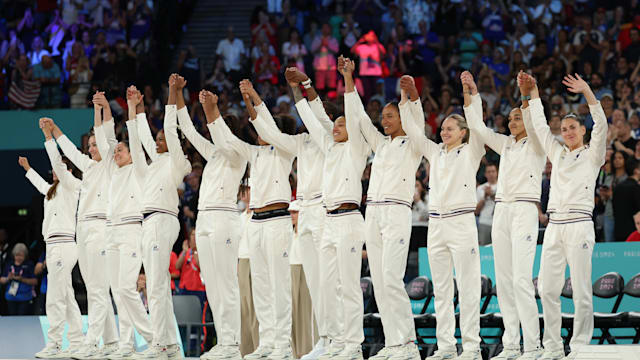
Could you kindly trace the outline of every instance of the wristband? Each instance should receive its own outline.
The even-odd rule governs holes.
[[[527,101],[531,99],[531,96],[529,95],[522,95],[521,98],[522,101]]]
[[[311,86],[311,79],[307,79],[307,80],[301,82],[301,83],[305,89],[309,89]]]

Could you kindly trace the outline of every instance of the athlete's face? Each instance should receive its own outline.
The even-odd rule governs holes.
[[[402,130],[400,115],[397,107],[391,104],[387,104],[382,111],[382,121],[381,123],[383,127],[385,135],[392,136],[404,135],[403,128]]]
[[[334,123],[333,132],[332,131],[333,135],[334,142],[344,142],[348,140],[348,135],[346,127],[346,120],[344,116],[340,116]]]
[[[466,129],[461,129],[458,124],[457,119],[450,117],[443,122],[441,130],[441,137],[445,145],[450,146],[456,146],[461,143],[466,133]]]
[[[101,156],[98,150],[97,144],[96,141],[95,136],[90,136],[89,141],[88,139],[89,147],[89,152],[92,159],[96,161],[101,161]]]
[[[526,136],[526,132],[523,121],[522,114],[521,110],[518,108],[514,108],[509,115],[509,121],[508,126],[512,135],[513,135],[517,138],[522,136]]]
[[[168,149],[166,141],[165,134],[163,130],[162,130],[160,131],[159,131],[156,137],[156,149],[157,153],[164,153],[168,151]]]
[[[584,142],[584,136],[586,132],[586,128],[582,125],[573,117],[569,117],[562,120],[561,125],[561,134],[565,143],[567,147],[572,150],[578,148],[582,146]]]
[[[121,167],[132,163],[131,156],[129,150],[129,149],[126,144],[125,144],[121,142],[119,143],[118,143],[114,151],[114,159],[118,167]]]

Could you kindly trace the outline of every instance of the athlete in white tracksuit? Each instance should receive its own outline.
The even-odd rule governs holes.
[[[201,262],[201,274],[204,280],[208,299],[211,306],[217,337],[217,345],[201,357],[205,359],[223,358],[228,359],[241,359],[239,345],[241,338],[240,299],[237,271],[238,263],[238,251],[240,242],[242,225],[237,209],[238,189],[246,169],[247,161],[236,153],[217,143],[213,143],[198,133],[193,124],[186,108],[181,108],[177,113],[180,128],[185,136],[207,162],[203,172],[198,205],[198,215],[196,223],[196,241],[200,258],[207,260]],[[212,113],[206,113],[207,122],[211,124],[216,119]],[[219,111],[215,116],[219,116]]]
[[[147,343],[151,344],[153,340],[150,321],[136,287],[137,280],[142,264],[142,203],[143,199],[140,179],[144,178],[144,168],[139,160],[132,164],[130,150],[126,144],[121,142],[116,145],[114,153],[108,154],[104,157],[108,164],[107,176],[110,180],[109,199],[107,211],[107,229],[108,241],[107,256],[110,269],[109,273],[110,283],[118,311],[120,324],[120,347],[117,353],[110,355],[108,359],[127,359],[135,357],[134,340],[134,328],[143,336]],[[102,143],[101,147],[106,147],[108,140],[102,128],[98,127],[95,134],[97,143]]]
[[[481,293],[480,262],[477,233],[474,211],[477,203],[476,190],[476,174],[481,160],[485,153],[484,144],[478,136],[468,130],[465,119],[457,114],[451,115],[443,121],[441,133],[443,143],[439,145],[428,139],[408,116],[403,117],[401,113],[403,127],[410,139],[419,146],[421,152],[430,163],[430,174],[429,211],[430,215],[427,248],[434,289],[436,316],[436,336],[439,350],[429,359],[451,359],[457,356],[455,334],[456,323],[453,304],[454,292],[453,271],[455,267],[459,292],[460,316],[460,326],[463,349],[460,359],[478,360],[482,359],[480,352],[480,305]],[[469,117],[470,108],[468,92],[465,86],[465,114]]]
[[[152,137],[144,111],[144,106],[141,96],[135,87],[131,87],[127,94],[129,113],[128,129],[132,159],[136,166],[141,166],[143,178],[138,179],[143,191],[142,257],[146,278],[148,303],[153,335],[153,342],[143,353],[137,354],[136,358],[148,358],[155,359],[165,356],[172,359],[182,358],[181,350],[177,344],[175,317],[171,300],[170,275],[167,271],[169,264],[173,245],[179,235],[180,225],[177,217],[179,201],[177,188],[182,182],[185,176],[191,172],[191,165],[184,155],[177,132],[176,107],[176,91],[182,91],[182,87],[177,86],[176,82],[185,82],[172,74],[169,83],[169,99],[165,109],[164,129],[157,135],[155,143]],[[143,152],[142,143],[152,161],[148,166]],[[183,102],[177,105],[186,108]]]
[[[364,237],[364,220],[359,210],[362,193],[362,174],[371,151],[359,130],[357,121],[343,117],[336,119],[332,135],[327,133],[312,111],[307,101],[303,98],[299,88],[293,88],[297,109],[313,140],[325,155],[323,187],[324,205],[326,209],[321,258],[323,269],[321,276],[321,286],[326,295],[327,305],[341,321],[341,332],[335,340],[343,346],[330,346],[324,358],[351,360],[362,359],[361,343],[364,339],[363,326],[363,300],[360,285],[360,275]]]
[[[330,260],[323,257],[322,250],[325,246],[323,233],[325,210],[322,203],[323,183],[323,168],[326,155],[308,132],[294,135],[283,134],[272,121],[268,120],[272,117],[263,102],[255,108],[260,116],[252,122],[259,136],[265,141],[283,151],[293,154],[297,157],[297,178],[296,199],[302,202],[299,216],[299,240],[303,249],[301,257],[306,280],[309,287],[314,311],[318,324],[318,330],[321,338],[312,352],[304,356],[303,359],[314,359],[337,347],[342,350],[339,339],[341,332],[343,318],[330,303],[335,300],[335,295],[327,291],[324,285],[327,261],[335,261],[335,257]],[[324,109],[320,99],[317,95],[310,101],[312,113],[326,135],[330,134],[333,124]],[[331,348],[327,340],[331,341]]]
[[[288,252],[292,235],[291,219],[287,209],[291,196],[289,177],[294,155],[262,142],[259,146],[250,145],[238,139],[229,129],[220,115],[208,125],[214,141],[219,146],[232,150],[251,165],[249,182],[251,189],[250,207],[254,212],[249,227],[249,242],[252,286],[255,309],[259,324],[259,347],[252,353],[243,358],[254,360],[268,357],[272,359],[290,359],[292,354],[290,345],[291,325],[291,292],[289,256]],[[253,122],[262,115],[257,114],[246,91],[251,84],[243,80],[243,96]],[[203,91],[206,111],[209,101],[214,101],[215,95]],[[263,106],[255,102],[257,106]]]
[[[97,99],[94,108],[94,131],[100,127],[111,140],[105,144],[97,142],[94,134],[89,137],[89,156],[82,154],[70,140],[53,123],[53,135],[65,155],[83,174],[77,216],[77,227],[76,236],[79,266],[87,290],[88,310],[88,328],[85,338],[84,351],[72,355],[77,359],[87,359],[102,358],[118,350],[118,335],[111,298],[109,294],[109,269],[107,259],[106,217],[109,189],[109,179],[107,174],[108,162],[104,159],[114,151],[116,145],[113,120],[106,100],[101,95],[102,101]],[[120,318],[120,324],[126,323],[126,319]],[[103,348],[99,347],[101,338],[104,344]],[[107,121],[102,121],[102,110]],[[104,104],[104,111],[99,103]]]
[[[378,132],[366,113],[357,92],[346,90],[345,95],[345,114],[348,119],[357,121],[364,137],[375,154],[371,170],[371,175],[367,196],[367,205],[365,223],[367,253],[375,292],[376,303],[380,312],[385,338],[385,347],[374,356],[375,360],[395,359],[399,360],[420,358],[415,342],[415,331],[411,306],[403,281],[406,268],[412,226],[411,205],[415,187],[415,174],[423,156],[401,129],[399,108],[393,104],[386,105],[383,110],[382,121],[386,136]],[[417,95],[412,101],[403,104],[402,108],[410,112],[417,111],[420,115],[410,117],[414,120],[423,115]],[[345,75],[345,83],[353,81],[350,76]],[[417,127],[424,128],[423,118]]]
[[[533,264],[536,250],[538,227],[538,207],[541,191],[541,177],[546,161],[546,156],[533,130],[528,110],[513,109],[509,116],[510,136],[497,133],[486,127],[482,117],[482,101],[469,71],[462,74],[462,80],[470,89],[471,104],[465,113],[469,128],[484,142],[501,156],[496,196],[496,206],[493,218],[492,235],[498,300],[505,329],[502,340],[504,350],[493,359],[535,359],[543,354],[540,343],[538,311],[532,279]],[[520,324],[522,324],[525,357],[521,357],[520,345]]]
[[[535,133],[553,166],[551,177],[551,189],[548,210],[550,217],[549,224],[545,232],[541,260],[538,286],[543,307],[545,328],[543,341],[545,352],[541,359],[561,359],[564,355],[561,328],[562,319],[560,297],[564,282],[566,265],[569,265],[575,310],[573,322],[573,334],[570,344],[572,352],[567,358],[575,358],[582,347],[591,341],[594,326],[591,277],[592,271],[591,260],[595,239],[592,217],[594,206],[594,195],[596,179],[601,167],[605,162],[606,150],[607,120],[602,107],[585,81],[578,77],[566,76],[563,82],[571,92],[583,94],[589,106],[594,123],[590,143],[586,146],[582,140],[586,130],[582,122],[574,116],[566,116],[562,121],[562,135],[566,145],[559,144],[549,129],[535,82],[530,76],[522,73],[519,76],[521,91],[525,96],[529,90],[531,98],[525,111],[529,110]]]
[[[76,213],[81,181],[72,175],[68,170],[59,153],[55,141],[53,141],[50,128],[42,128],[46,138],[45,147],[53,169],[54,179],[53,185],[46,182],[36,171],[30,168],[26,158],[19,158],[20,162],[27,171],[25,176],[41,194],[45,195],[44,204],[44,216],[42,231],[46,246],[46,260],[48,267],[48,289],[46,297],[46,310],[49,323],[47,343],[44,349],[35,355],[38,358],[55,358],[70,357],[72,353],[80,349],[83,339],[81,314],[77,303],[75,299],[72,285],[71,272],[77,261],[78,256],[75,240]],[[68,338],[70,345],[66,351],[61,350],[65,323],[69,324]]]

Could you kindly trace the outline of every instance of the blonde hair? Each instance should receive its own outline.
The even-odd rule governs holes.
[[[470,135],[469,129],[465,118],[462,116],[458,114],[450,114],[445,120],[445,121],[450,118],[454,119],[461,130],[465,130],[465,134],[463,137],[462,142],[464,143],[468,143]]]

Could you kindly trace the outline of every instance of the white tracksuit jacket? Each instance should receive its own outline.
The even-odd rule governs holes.
[[[365,224],[367,253],[373,282],[376,289],[375,295],[382,320],[386,346],[404,345],[415,340],[415,332],[410,302],[404,287],[404,278],[411,234],[411,207],[413,195],[415,191],[415,173],[423,156],[406,135],[393,138],[380,134],[367,115],[357,92],[345,93],[345,115],[349,121],[354,120],[358,123],[362,134],[375,154],[372,165],[367,197],[367,204]],[[422,113],[420,101],[404,104],[413,115],[411,119],[419,119]],[[416,125],[424,130],[424,118]]]
[[[401,117],[403,128],[411,140],[416,143],[430,164],[429,205],[430,218],[427,244],[434,287],[437,326],[436,333],[439,350],[455,351],[455,321],[453,303],[453,265],[455,265],[459,291],[460,307],[460,325],[464,351],[476,351],[480,349],[479,324],[480,300],[480,261],[474,211],[476,207],[476,174],[481,160],[485,153],[484,144],[474,132],[470,133],[469,141],[449,150],[445,144],[439,145],[428,139],[408,116],[402,116],[409,112],[401,107]],[[470,109],[464,108],[467,116]]]
[[[80,311],[74,296],[71,278],[71,272],[77,261],[78,257],[75,240],[77,207],[81,182],[68,171],[53,140],[47,140],[45,145],[52,167],[59,180],[54,197],[50,201],[45,198],[51,186],[32,169],[27,170],[26,176],[38,191],[44,195],[44,219],[42,227],[42,232],[46,245],[46,258],[48,266],[48,290],[46,300],[46,310],[50,326],[48,330],[48,342],[61,345],[66,321],[70,324],[68,337],[72,346],[80,346],[83,340],[82,323]]]
[[[561,315],[560,296],[567,263],[569,264],[575,311],[573,322],[573,334],[570,342],[571,350],[577,352],[583,346],[590,343],[593,333],[593,308],[591,275],[592,271],[591,258],[595,241],[595,235],[592,220],[596,179],[601,167],[605,162],[606,150],[607,120],[600,103],[589,106],[594,123],[590,144],[574,150],[560,144],[551,133],[546,121],[540,99],[529,101],[532,122],[537,136],[553,166],[551,177],[551,190],[548,208],[550,219],[544,238],[541,260],[539,280],[539,292],[543,307],[545,326],[543,343],[546,350],[553,351],[564,350],[561,335]]]
[[[538,312],[532,280],[532,272],[536,249],[536,243],[538,228],[538,205],[541,193],[541,179],[546,160],[546,155],[537,138],[531,121],[529,108],[521,109],[527,135],[518,141],[514,137],[499,134],[486,127],[482,118],[482,101],[479,94],[472,97],[471,109],[466,110],[468,127],[501,156],[496,195],[496,206],[493,218],[492,235],[498,299],[505,326],[503,337],[503,344],[506,349],[520,350],[520,323],[524,336],[524,351],[531,351],[539,347],[539,327]]]

